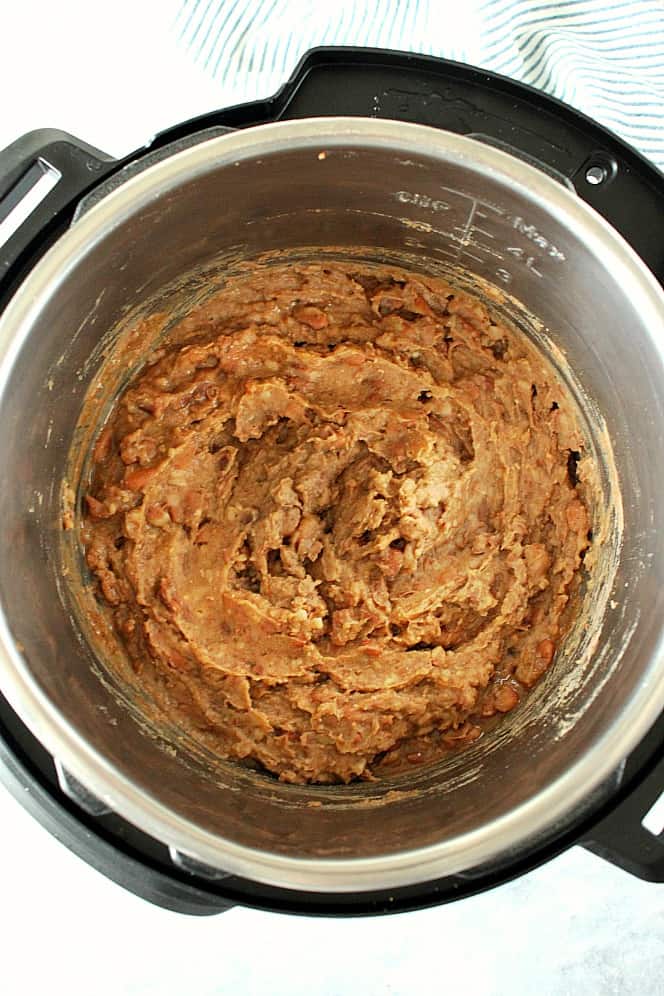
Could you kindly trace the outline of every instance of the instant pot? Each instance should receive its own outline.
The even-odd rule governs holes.
[[[646,160],[594,122],[544,94],[499,76],[444,60],[374,50],[337,48],[312,50],[275,97],[206,115],[171,129],[125,159],[114,160],[62,131],[30,132],[0,153],[0,445],[5,470],[0,502],[3,555],[0,565],[0,776],[18,800],[63,843],[111,879],[151,902],[182,912],[208,915],[238,904],[306,914],[371,914],[408,910],[468,896],[520,875],[576,842],[646,880],[664,882],[664,839],[643,824],[664,788],[664,304],[663,176]],[[586,399],[585,414],[600,458],[602,440],[611,439],[617,475],[602,467],[608,527],[597,558],[615,558],[598,609],[578,632],[569,659],[542,680],[515,719],[447,763],[395,781],[335,787],[291,786],[230,764],[213,771],[143,727],[102,671],[65,592],[61,486],[84,395],[95,388],[103,408],[106,386],[97,378],[110,346],[109,332],[143,308],[153,310],[179,292],[195,292],[239,260],[265,253],[313,254],[332,250],[343,256],[468,276],[496,289],[497,300],[522,302],[543,324],[562,373]]]

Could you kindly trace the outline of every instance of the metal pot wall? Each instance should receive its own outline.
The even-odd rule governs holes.
[[[207,866],[209,875],[235,874],[269,885],[315,893],[367,892],[413,885],[511,860],[534,842],[550,841],[609,796],[622,761],[646,734],[664,709],[664,527],[662,426],[664,422],[664,294],[630,247],[565,186],[512,156],[474,140],[411,124],[339,117],[268,125],[210,139],[164,159],[118,186],[83,213],[26,277],[0,319],[0,449],[6,474],[0,498],[0,526],[5,554],[0,567],[0,690],[36,737],[99,802],[165,844],[183,867]],[[308,256],[323,251],[342,257],[399,263],[514,295],[495,305],[541,342],[578,399],[601,467],[606,538],[598,554],[598,584],[585,595],[583,624],[572,630],[558,664],[501,730],[448,761],[395,783],[324,788],[288,786],[228,764],[211,769],[195,752],[168,750],[120,701],[110,678],[102,674],[64,585],[60,486],[85,393],[98,381],[111,334],[139,312],[182,301],[182,286],[200,292],[202,272],[213,282],[240,260],[275,251]],[[109,401],[118,380],[102,391],[100,405]]]

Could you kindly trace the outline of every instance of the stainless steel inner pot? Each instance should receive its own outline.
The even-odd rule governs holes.
[[[312,891],[358,892],[418,883],[504,859],[535,840],[552,836],[598,793],[664,708],[664,525],[662,428],[664,424],[664,298],[657,283],[623,240],[573,193],[527,164],[471,139],[412,124],[341,117],[272,124],[213,139],[169,157],[119,186],[74,223],[27,277],[0,319],[0,451],[5,472],[0,499],[3,556],[0,565],[0,688],[22,719],[60,763],[113,810],[174,849],[217,869],[274,885]],[[447,762],[390,783],[325,788],[289,786],[229,764],[211,767],[184,745],[165,747],[154,731],[145,730],[104,679],[65,593],[60,500],[66,460],[85,393],[96,384],[112,336],[139,312],[167,305],[183,275],[195,274],[187,286],[200,290],[202,270],[213,282],[238,261],[278,249],[312,256],[319,247],[334,247],[335,255],[394,262],[507,292],[524,306],[494,296],[494,305],[545,342],[550,356],[579,398],[592,444],[605,458],[610,440],[617,470],[604,458],[602,488],[608,528],[598,556],[598,582],[586,596],[584,623],[576,628],[554,669],[498,732]]]

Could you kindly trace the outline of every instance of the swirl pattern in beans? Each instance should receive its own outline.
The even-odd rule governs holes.
[[[589,514],[583,483],[588,460],[574,402],[543,357],[523,335],[495,321],[482,302],[436,279],[396,270],[323,262],[260,267],[234,278],[182,322],[176,341],[157,350],[121,396],[96,443],[84,530],[87,562],[139,678],[175,721],[227,758],[250,761],[286,781],[328,783],[380,776],[425,763],[484,734],[487,718],[509,712],[551,664],[569,622],[589,543]]]

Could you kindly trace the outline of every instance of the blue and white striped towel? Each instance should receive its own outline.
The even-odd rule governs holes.
[[[194,59],[220,83],[220,106],[271,95],[287,79],[301,55],[312,46],[337,44],[358,45],[408,50],[462,61],[517,78],[562,99],[607,126],[664,169],[664,0],[411,0],[182,0],[176,26],[179,38]]]

